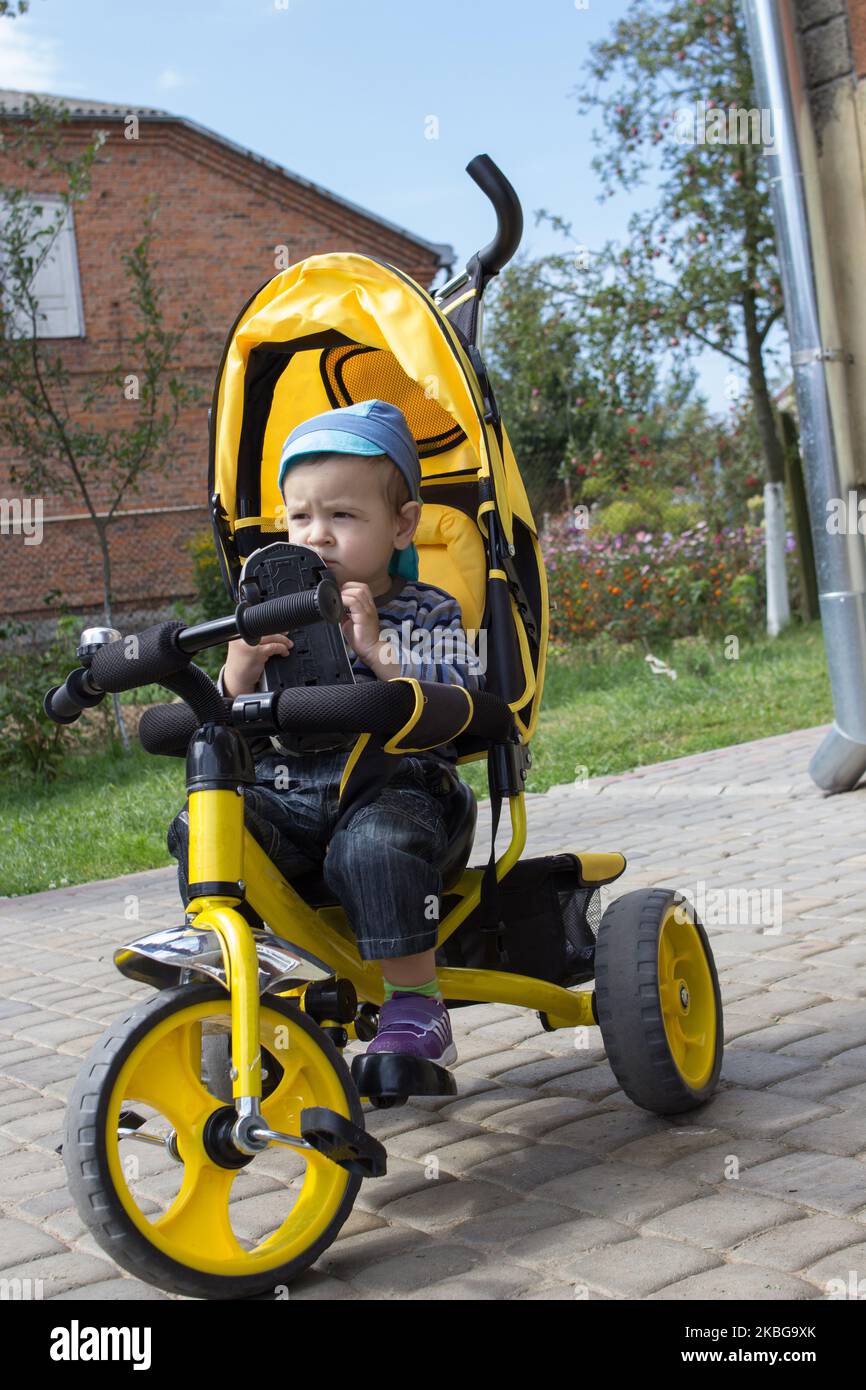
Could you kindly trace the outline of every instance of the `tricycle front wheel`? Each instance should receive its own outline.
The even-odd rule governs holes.
[[[196,1298],[276,1297],[332,1243],[351,1211],[361,1179],[315,1150],[272,1145],[251,1158],[239,1153],[228,1139],[235,1113],[219,1087],[208,1083],[207,1056],[213,1054],[213,1040],[229,1034],[232,1002],[222,986],[205,983],[166,989],[113,1024],[86,1057],[69,1099],[63,1152],[71,1191],[82,1218],[103,1249],[129,1273],[168,1291]],[[299,1136],[302,1110],[324,1106],[364,1129],[363,1109],[347,1066],[327,1036],[290,1001],[266,995],[260,1007],[262,1051],[280,1062],[263,1086],[262,1115],[267,1128]],[[275,1195],[262,1208],[262,1186],[251,1182],[248,1173],[263,1177]]]

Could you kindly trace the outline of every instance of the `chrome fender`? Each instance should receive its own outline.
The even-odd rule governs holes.
[[[182,983],[183,972],[191,971],[217,981],[226,987],[226,975],[221,945],[216,932],[191,925],[179,925],[150,933],[116,949],[113,957],[116,968],[127,977],[160,990]],[[251,929],[257,952],[260,995],[281,987],[331,978],[335,972],[318,958],[288,943],[268,929]]]

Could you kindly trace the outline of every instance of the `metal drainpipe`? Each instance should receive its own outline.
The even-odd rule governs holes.
[[[855,488],[844,365],[851,358],[841,346],[831,282],[811,114],[803,73],[792,0],[742,0],[759,107],[773,113],[774,145],[767,157],[798,408],[806,488],[816,564],[821,614],[835,716],[834,724],[810,760],[809,772],[816,785],[832,793],[852,789],[866,770],[866,544],[857,529],[857,502],[853,519],[847,515]],[[841,499],[847,522],[843,534],[831,534],[827,524],[830,499]],[[813,251],[822,274],[820,314]]]

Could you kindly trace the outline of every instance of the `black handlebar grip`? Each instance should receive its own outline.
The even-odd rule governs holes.
[[[185,756],[189,742],[199,723],[193,711],[184,703],[156,705],[146,710],[139,721],[138,736],[143,749],[149,753],[173,756]]]
[[[88,668],[80,667],[71,672],[62,686],[52,687],[47,693],[43,702],[43,709],[47,716],[60,725],[75,722],[83,710],[99,704],[104,698],[106,692],[93,686]]]
[[[186,624],[177,620],[170,620],[152,626],[136,636],[120,638],[100,648],[93,657],[90,668],[93,684],[104,691],[115,692],[137,688],[142,685],[161,682],[163,678],[187,667],[192,656],[180,650],[176,641],[177,634],[184,630]]]
[[[414,692],[406,682],[365,681],[356,685],[301,687],[283,691],[276,705],[276,723],[283,731],[320,733],[339,732],[352,733],[393,734],[409,720],[414,706]]]
[[[301,687],[282,692],[276,705],[276,723],[281,730],[296,732],[357,732],[391,736],[407,723],[414,709],[414,691],[406,681],[370,681],[354,686]],[[496,741],[506,741],[512,733],[513,715],[507,703],[491,692],[473,693],[473,715],[465,732]],[[435,699],[435,685],[421,681],[422,693]]]
[[[71,724],[77,720],[82,712],[82,707],[71,699],[65,683],[60,686],[52,687],[46,694],[43,701],[43,711],[54,722],[61,725]]]
[[[185,756],[192,736],[203,721],[189,705],[184,703],[154,705],[145,711],[139,723],[138,736],[143,749],[149,753],[170,756]],[[215,722],[228,722],[231,714],[232,699],[221,696],[223,712],[220,720]]]
[[[342,602],[338,586],[333,579],[322,579],[315,589],[271,599],[249,606],[239,605],[236,618],[239,633],[246,641],[323,621],[336,624],[342,617]]]

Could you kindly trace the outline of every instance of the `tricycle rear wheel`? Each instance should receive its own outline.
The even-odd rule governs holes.
[[[615,900],[604,912],[599,928],[595,959],[597,1016],[610,1066],[624,1092],[640,1107],[662,1115],[682,1113],[705,1104],[716,1090],[723,1060],[723,1016],[718,976],[707,935],[691,904],[673,889],[638,889]]]

